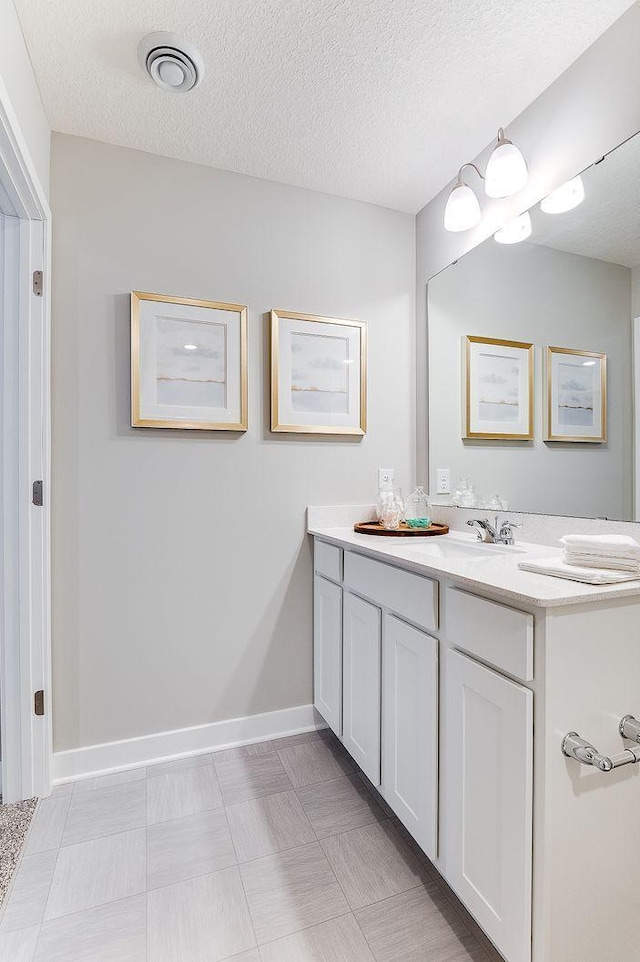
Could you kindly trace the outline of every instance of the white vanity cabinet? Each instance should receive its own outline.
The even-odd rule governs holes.
[[[342,736],[343,678],[342,659],[342,616],[343,592],[341,587],[316,573],[314,580],[314,700],[315,706],[330,727],[338,737]]]
[[[382,746],[383,794],[388,803],[428,856],[433,859],[437,856],[438,771],[438,640],[388,613],[384,619],[383,672],[383,739]]]
[[[343,621],[343,744],[372,783],[379,787],[381,782],[381,610],[377,607],[345,590]]]
[[[533,617],[362,554],[316,541],[314,667],[315,706],[427,855],[433,860],[508,962],[531,962],[533,693],[512,677],[533,678]],[[440,626],[440,596],[446,603],[446,637]],[[439,805],[446,806],[446,818],[439,820]],[[442,660],[445,680],[441,691],[440,664]]]
[[[446,876],[448,882],[509,962],[529,962],[531,953],[532,811],[533,743],[533,692],[457,651],[451,650],[448,655],[446,688],[443,700],[446,717],[447,747],[445,751],[447,769]]]
[[[436,561],[437,555],[403,545],[369,545],[346,529],[339,537],[316,535],[315,592],[315,706],[498,949],[505,962],[640,962],[638,866],[640,862],[640,768],[619,728],[627,713],[640,719],[640,588],[575,586],[518,571],[516,559],[482,553],[477,563]],[[562,754],[563,739],[574,731],[605,756],[625,760],[607,773]]]
[[[438,767],[438,641],[424,629],[436,629],[438,621],[438,582],[348,551],[341,559],[326,549],[341,550],[316,539],[315,553],[314,670],[314,705],[373,784],[378,788],[393,810],[431,859],[437,855]],[[342,587],[326,578],[340,572],[343,578]],[[342,605],[342,627],[339,631],[336,614],[340,601]],[[336,658],[342,657],[340,678],[336,679]]]

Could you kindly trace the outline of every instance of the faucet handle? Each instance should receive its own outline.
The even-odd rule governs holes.
[[[504,543],[512,545],[514,542],[514,529],[520,528],[524,525],[520,523],[516,523],[506,519],[501,524],[499,530],[499,538]]]
[[[523,527],[523,523],[516,523],[506,519],[501,522],[500,528],[501,530],[507,527],[513,529],[518,529]]]

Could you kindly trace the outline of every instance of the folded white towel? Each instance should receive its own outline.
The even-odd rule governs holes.
[[[635,572],[640,574],[640,561],[635,561],[629,558],[620,558],[580,552],[571,552],[566,549],[562,556],[565,563],[582,567],[602,568],[609,569]]]
[[[567,564],[557,557],[519,562],[518,567],[523,570],[590,584],[611,584],[636,580],[640,580],[640,574],[629,572],[583,567]]]
[[[628,558],[640,561],[640,544],[634,539],[628,536],[618,535],[567,535],[560,539],[568,553],[583,552],[603,557]]]

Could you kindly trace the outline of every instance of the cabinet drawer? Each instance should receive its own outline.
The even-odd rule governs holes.
[[[351,552],[346,552],[344,564],[345,584],[355,592],[368,598],[415,624],[428,630],[438,629],[438,583],[432,580]]]
[[[336,582],[341,582],[343,573],[343,553],[342,549],[336,546],[320,541],[316,539],[314,549],[314,566],[316,572]]]
[[[534,677],[533,654],[534,620],[532,615],[468,593],[456,588],[448,588],[446,596],[446,633],[449,640],[458,647],[522,681],[530,681]]]

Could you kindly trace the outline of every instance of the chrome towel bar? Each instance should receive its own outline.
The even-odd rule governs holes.
[[[622,737],[637,742],[639,747],[628,748],[619,753],[609,756],[602,754],[590,743],[575,732],[570,732],[564,736],[561,747],[564,755],[576,760],[582,764],[594,767],[605,773],[626,765],[640,763],[640,722],[631,715],[625,715],[619,725],[619,732]]]

